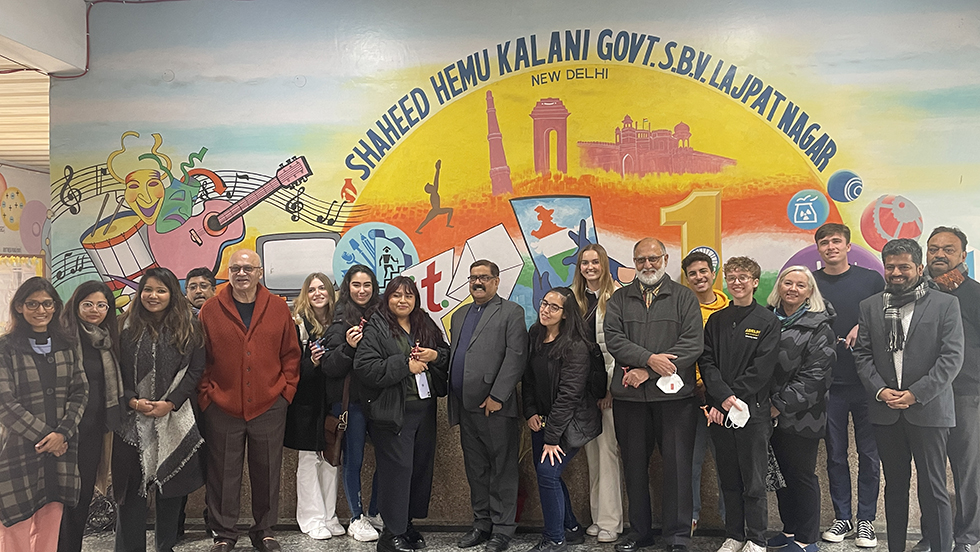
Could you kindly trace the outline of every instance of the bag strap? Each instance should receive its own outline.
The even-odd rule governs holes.
[[[346,413],[348,411],[349,403],[349,394],[351,378],[351,374],[348,374],[345,378],[342,399],[342,411]]]

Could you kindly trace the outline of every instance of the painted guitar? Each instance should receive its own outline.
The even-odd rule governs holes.
[[[243,240],[245,233],[243,215],[280,188],[304,181],[313,174],[304,156],[292,158],[280,167],[273,178],[235,203],[217,199],[209,199],[204,202],[203,212],[192,217],[179,227],[169,232],[161,234],[150,229],[149,240],[152,253],[158,264],[171,270],[181,279],[192,269],[204,266],[217,273],[224,249]]]

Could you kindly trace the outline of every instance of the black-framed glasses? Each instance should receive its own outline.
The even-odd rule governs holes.
[[[467,280],[471,283],[481,282],[486,283],[497,277],[485,274],[479,275],[470,275]]]
[[[633,260],[636,265],[643,265],[648,262],[651,264],[657,264],[667,255],[665,254],[661,255],[653,255],[645,257],[634,257]]]
[[[257,269],[263,268],[260,266],[256,267],[254,266],[247,265],[243,266],[229,266],[228,270],[230,274],[241,272],[245,274],[250,274]]]
[[[84,301],[80,303],[81,309],[86,310],[96,310],[100,312],[105,312],[108,310],[109,306],[107,302],[103,302],[101,301],[96,303],[91,301]]]
[[[28,310],[35,311],[42,307],[46,310],[51,310],[55,308],[55,304],[54,300],[49,299],[43,301],[29,300],[24,302],[24,307]]]
[[[554,303],[550,303],[546,300],[542,299],[539,305],[539,310],[545,310],[550,313],[555,314],[562,310],[563,310],[563,306]]]

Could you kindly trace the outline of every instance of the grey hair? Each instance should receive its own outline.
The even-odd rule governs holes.
[[[795,265],[786,268],[780,272],[776,280],[776,284],[773,288],[767,299],[767,304],[771,307],[778,307],[781,303],[781,299],[778,292],[779,288],[779,283],[789,274],[793,272],[801,272],[806,276],[808,288],[810,290],[809,303],[809,311],[816,312],[824,312],[826,309],[826,303],[820,292],[816,281],[812,273],[807,267],[800,265]]]

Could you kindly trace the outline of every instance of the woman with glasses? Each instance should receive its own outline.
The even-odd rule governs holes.
[[[169,552],[177,542],[178,524],[184,497],[204,484],[203,443],[195,418],[197,387],[206,364],[203,335],[189,303],[182,295],[177,277],[166,268],[152,268],[145,271],[137,290],[136,299],[121,319],[120,356],[126,417],[115,434],[112,452],[113,491],[117,506],[115,551],[122,552],[146,550],[147,497],[151,492],[155,498],[155,547],[158,552]]]
[[[804,266],[791,266],[781,272],[768,299],[768,304],[781,322],[778,362],[771,384],[771,416],[776,422],[770,441],[786,486],[776,492],[783,531],[768,540],[768,547],[794,551],[816,552],[819,535],[821,493],[816,468],[818,445],[825,432],[827,416],[826,407],[836,356],[836,337],[831,327],[835,314],[831,305],[823,300],[811,271]]]
[[[379,552],[405,552],[425,548],[425,540],[412,524],[412,518],[423,518],[428,515],[436,442],[436,397],[445,396],[447,391],[449,348],[436,324],[420,306],[418,287],[410,277],[398,276],[389,283],[377,311],[365,326],[354,360],[354,374],[363,386],[362,396],[374,443],[378,475],[379,508],[384,521],[384,529],[377,547]]]
[[[612,412],[612,395],[608,390],[615,367],[615,361],[606,349],[603,327],[607,301],[618,286],[611,276],[608,256],[603,246],[596,244],[589,244],[582,249],[579,255],[572,284],[572,289],[579,308],[585,315],[585,326],[591,342],[601,350],[607,373],[607,394],[597,402],[602,414],[602,431],[599,436],[585,446],[589,470],[590,504],[593,523],[585,532],[596,537],[599,543],[615,542],[623,528],[623,514],[619,449],[616,437]]]
[[[344,534],[346,530],[337,519],[336,512],[338,469],[325,460],[320,451],[325,449],[324,421],[328,411],[336,393],[329,387],[323,369],[323,362],[326,350],[321,341],[332,319],[335,298],[332,282],[323,273],[314,273],[307,276],[293,306],[293,314],[302,351],[300,366],[300,377],[293,400],[287,409],[284,439],[284,446],[298,451],[296,479],[297,497],[296,519],[301,531],[317,541]]]
[[[532,432],[532,450],[544,522],[542,540],[530,550],[537,552],[560,552],[567,549],[567,535],[571,538],[582,529],[572,511],[568,490],[561,476],[568,463],[581,447],[598,436],[602,429],[599,408],[586,392],[590,367],[589,334],[572,290],[566,287],[557,287],[548,292],[540,303],[538,320],[529,330],[529,364],[523,378],[523,404],[528,426]]]
[[[33,277],[24,282],[15,293],[9,307],[11,324],[8,333],[0,337],[0,429],[4,435],[0,454],[0,550],[57,551],[63,507],[76,506],[80,487],[77,462],[79,444],[77,431],[87,400],[87,381],[76,347],[59,321],[63,304],[51,283],[41,277]]]
[[[98,281],[86,281],[77,287],[62,314],[62,321],[67,333],[75,339],[88,383],[88,402],[78,428],[78,442],[85,444],[78,450],[78,464],[81,486],[78,505],[64,508],[58,547],[59,552],[79,552],[100,465],[103,461],[108,462],[108,458],[103,459],[103,440],[107,434],[119,428],[122,420],[123,385],[118,363],[119,337],[113,294],[105,283]]]
[[[367,426],[358,380],[351,376],[355,354],[363,336],[363,324],[372,316],[379,303],[377,280],[372,270],[364,265],[356,264],[348,269],[342,281],[332,323],[326,333],[322,363],[327,379],[328,399],[333,405],[333,414],[339,416],[342,411],[342,391],[346,380],[350,379],[347,426],[344,434],[342,480],[352,518],[347,533],[357,541],[366,542],[377,540],[383,524],[378,511],[377,470],[372,477],[373,482],[370,503],[367,513],[363,508],[361,496],[361,475],[367,431]]]

